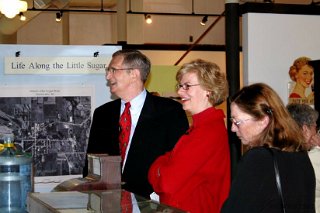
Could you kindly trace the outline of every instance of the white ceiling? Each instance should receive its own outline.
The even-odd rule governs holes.
[[[189,13],[193,12],[196,14],[220,14],[224,10],[225,0],[31,0],[27,0],[29,8],[41,9],[42,10],[48,9],[57,10],[62,9],[69,10],[100,10],[103,2],[103,10],[108,10],[117,11],[117,2],[124,1],[127,3],[127,10],[131,9],[134,12],[144,12],[159,13],[163,12],[176,13]],[[41,11],[32,11],[28,10],[24,15],[27,17],[27,21],[21,22],[19,18],[9,19],[2,15],[0,15],[0,34],[7,35],[14,34],[20,28],[26,24],[35,17],[41,13]],[[312,0],[272,0],[274,3],[297,4],[308,4],[312,3]],[[248,2],[263,2],[266,0],[240,0],[239,3],[242,4]],[[313,0],[314,1],[320,1],[320,0]]]

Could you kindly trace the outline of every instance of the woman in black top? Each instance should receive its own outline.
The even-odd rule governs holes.
[[[295,122],[291,117],[280,98],[273,89],[267,85],[262,83],[258,83],[243,88],[231,98],[231,113],[232,131],[235,132],[243,144],[248,146],[248,150],[243,156],[238,166],[236,175],[234,178],[229,196],[222,208],[222,213],[272,213],[283,212],[282,201],[277,189],[273,155],[277,160],[280,176],[280,180],[282,191],[284,208],[286,213],[308,213],[315,212],[315,175],[307,153],[307,148],[300,130]]]

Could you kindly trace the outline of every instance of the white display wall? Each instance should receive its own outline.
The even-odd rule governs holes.
[[[284,14],[262,13],[247,13],[243,15],[243,50],[244,66],[243,70],[244,76],[244,85],[253,83],[262,82],[266,83],[276,90],[286,105],[288,102],[288,86],[291,81],[288,73],[290,67],[295,59],[304,56],[308,57],[314,60],[320,59],[320,15],[302,15]]]

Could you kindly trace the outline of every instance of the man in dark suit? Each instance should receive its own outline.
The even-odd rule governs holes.
[[[97,108],[94,113],[91,127],[87,153],[106,153],[110,155],[120,155],[119,142],[119,120],[124,108],[125,103],[130,102],[131,105],[130,110],[132,123],[131,126],[130,138],[125,153],[122,166],[122,180],[124,184],[122,188],[139,195],[148,198],[153,190],[147,178],[149,168],[153,161],[159,156],[172,149],[180,137],[188,128],[188,121],[185,113],[180,103],[167,98],[155,96],[146,91],[144,85],[150,72],[151,63],[147,57],[137,50],[119,50],[112,55],[112,59],[106,71],[106,78],[112,94],[120,98],[107,103]],[[84,176],[88,175],[86,166],[83,171]]]

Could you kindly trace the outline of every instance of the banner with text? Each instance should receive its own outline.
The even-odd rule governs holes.
[[[111,57],[5,57],[5,74],[15,75],[18,74],[101,74],[105,73],[105,70],[111,59]]]

